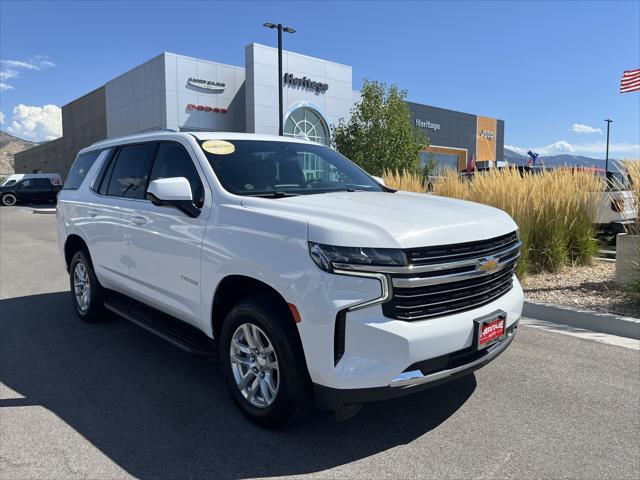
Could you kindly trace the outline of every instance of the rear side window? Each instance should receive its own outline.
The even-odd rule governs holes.
[[[155,153],[157,147],[157,143],[146,143],[142,144],[128,145],[121,148],[114,163],[107,189],[107,195],[127,198],[144,199],[150,169]]]
[[[64,183],[63,189],[68,190],[74,190],[79,188],[84,180],[84,179],[98,157],[102,151],[92,151],[78,156],[75,161]]]
[[[202,206],[204,193],[203,186],[197,171],[189,154],[180,144],[171,142],[172,143],[165,142],[160,144],[155,162],[151,173],[150,182],[157,179],[175,177],[185,177],[189,182],[191,187],[194,204],[199,207]]]
[[[34,179],[34,184],[35,188],[40,189],[47,189],[51,188],[52,184],[50,179],[46,178],[37,178],[39,179]]]

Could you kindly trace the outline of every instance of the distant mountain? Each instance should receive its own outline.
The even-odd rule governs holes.
[[[519,164],[526,164],[528,160],[528,156],[520,154],[514,151],[504,147],[504,160],[510,163]]]
[[[37,145],[37,143],[27,141],[9,134],[1,130],[0,131],[0,176],[4,176],[8,174],[14,173],[14,155]]]
[[[573,166],[596,167],[605,168],[605,160],[588,157],[565,154],[558,154],[560,155],[542,156],[538,157],[537,164],[543,164],[548,167]],[[527,155],[523,155],[510,149],[504,148],[504,159],[513,164],[526,165],[530,159]],[[617,160],[610,159],[610,170],[613,165],[617,165]]]

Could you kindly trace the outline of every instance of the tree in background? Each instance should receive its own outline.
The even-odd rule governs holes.
[[[406,171],[416,174],[424,174],[429,172],[421,172],[419,157],[419,151],[430,144],[427,134],[415,132],[412,126],[410,111],[405,101],[407,92],[393,85],[389,87],[384,83],[365,80],[361,93],[361,100],[352,108],[350,121],[346,122],[342,118],[333,130],[333,146],[342,154],[373,175],[382,176],[385,171]],[[433,168],[433,162],[427,162],[427,168]]]

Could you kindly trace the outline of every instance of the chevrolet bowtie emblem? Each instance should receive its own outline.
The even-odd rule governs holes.
[[[477,269],[486,273],[491,273],[497,269],[498,267],[498,261],[494,258],[486,258],[482,260],[481,260],[477,268]]]

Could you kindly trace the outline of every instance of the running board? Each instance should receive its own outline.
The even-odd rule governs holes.
[[[186,323],[134,300],[118,294],[110,294],[104,304],[105,308],[119,316],[124,318],[167,341],[175,346],[192,355],[217,358],[217,351],[214,341],[196,328]]]

